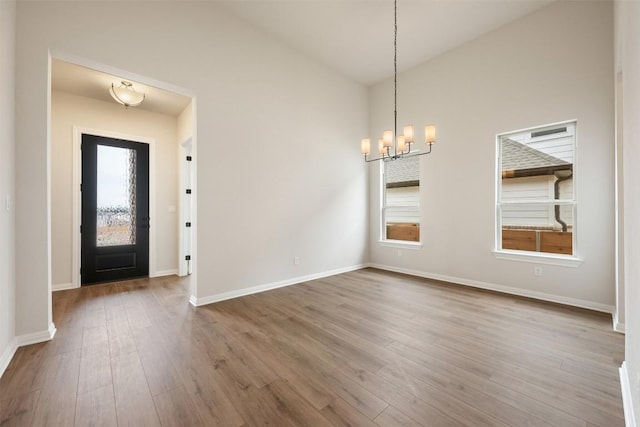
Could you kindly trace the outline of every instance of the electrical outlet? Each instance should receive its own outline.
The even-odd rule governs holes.
[[[537,266],[535,267],[534,268],[534,276],[538,276],[538,277],[543,275],[543,271],[542,267],[538,266]]]
[[[294,259],[294,265],[299,265],[300,263],[300,258],[297,256],[295,256]]]

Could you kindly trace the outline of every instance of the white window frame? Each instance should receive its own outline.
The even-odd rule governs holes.
[[[385,161],[380,161],[380,186],[380,223],[379,221],[380,228],[380,238],[379,242],[380,246],[402,249],[418,250],[423,247],[422,240],[422,227],[420,227],[420,232],[419,241],[416,242],[412,241],[387,239],[386,234],[386,211],[388,207],[386,201],[386,197],[387,193],[386,188],[386,180]],[[412,206],[406,206],[406,208],[411,209],[415,208],[418,217],[421,218],[421,206],[416,207]]]
[[[577,190],[577,184],[578,124],[576,119],[559,122],[496,134],[496,163],[495,218],[496,224],[494,254],[496,258],[509,260],[574,267],[580,266],[582,260],[578,254],[578,222],[577,209],[578,205]],[[507,136],[527,132],[533,132],[556,128],[570,125],[573,129],[573,183],[572,199],[527,200],[509,201],[502,201],[501,139]],[[572,244],[573,254],[571,255],[508,249],[502,249],[502,206],[524,205],[547,204],[552,211],[554,205],[573,205]],[[545,138],[541,136],[538,140]]]

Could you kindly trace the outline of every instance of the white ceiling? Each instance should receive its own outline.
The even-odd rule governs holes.
[[[220,6],[287,44],[303,52],[358,82],[368,85],[373,84],[393,75],[393,29],[394,3],[390,0],[222,0],[217,2]],[[406,70],[425,61],[532,12],[554,0],[398,0],[398,71]]]
[[[393,0],[217,0],[216,4],[262,31],[359,83],[371,85],[393,75]],[[398,0],[398,72],[408,69],[534,11],[556,0]],[[120,77],[104,73],[55,59],[52,66],[52,88],[113,103],[107,90],[112,83],[119,85]],[[133,81],[136,90],[146,94],[146,100],[136,108],[176,116],[187,106],[190,98]]]
[[[58,90],[103,101],[115,103],[109,92],[112,83],[118,88],[123,78],[53,58],[52,63],[52,77],[51,84],[53,90]],[[174,116],[179,115],[191,101],[191,98],[186,96],[151,86],[132,81],[134,89],[138,92],[145,94],[145,100],[138,107],[128,107]]]

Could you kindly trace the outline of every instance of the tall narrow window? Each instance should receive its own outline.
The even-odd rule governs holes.
[[[97,145],[97,218],[96,243],[98,247],[106,246],[129,245],[136,244],[136,151],[132,149],[102,145]]]
[[[420,242],[420,168],[419,157],[409,157],[383,163],[383,181],[382,226],[383,240],[394,240],[416,242]]]
[[[566,122],[553,125],[498,135],[498,153],[499,157],[497,207],[497,250],[523,251],[552,254],[575,255],[575,225],[576,211],[574,166],[576,122]]]

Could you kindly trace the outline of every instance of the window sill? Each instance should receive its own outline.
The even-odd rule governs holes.
[[[581,265],[584,259],[574,256],[531,253],[525,251],[495,250],[492,252],[496,258],[508,260],[535,263],[540,264],[555,265],[575,268]]]
[[[380,246],[402,249],[416,250],[420,250],[424,245],[419,242],[414,242],[395,240],[379,240]]]

